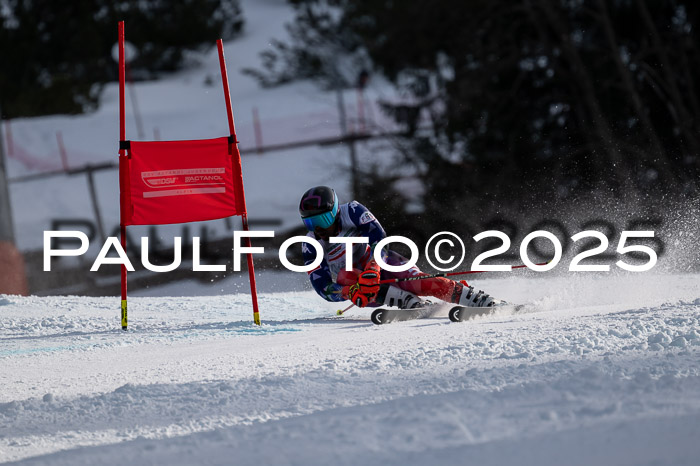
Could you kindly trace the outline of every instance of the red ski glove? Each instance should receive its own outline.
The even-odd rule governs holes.
[[[381,271],[375,260],[370,260],[363,271],[358,278],[358,283],[363,293],[374,296],[379,292]]]
[[[366,266],[364,271],[357,276],[357,284],[343,286],[342,293],[343,298],[350,300],[359,307],[364,307],[375,301],[377,295],[380,289],[380,276],[381,270],[373,259]]]
[[[375,300],[380,288],[380,269],[374,260],[373,260],[368,263],[363,272],[359,275],[357,283],[349,287],[348,292],[349,298],[353,303],[359,307],[364,307]]]
[[[373,302],[375,298],[375,294],[364,293],[359,283],[350,286],[348,290],[349,299],[358,307],[366,307],[369,303]]]
[[[371,270],[377,272],[378,274],[382,271],[381,270],[377,263],[375,259],[370,259],[367,263],[364,269],[365,271],[369,271]]]

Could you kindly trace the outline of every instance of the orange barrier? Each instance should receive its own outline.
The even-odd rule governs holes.
[[[0,241],[0,294],[28,295],[28,286],[26,277],[23,257],[12,243],[5,241]]]

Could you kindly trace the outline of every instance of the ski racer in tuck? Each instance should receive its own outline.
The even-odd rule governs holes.
[[[359,307],[387,305],[404,309],[421,307],[427,304],[420,298],[428,296],[461,306],[476,307],[487,307],[499,303],[483,291],[476,291],[465,283],[441,277],[381,284],[379,280],[412,277],[428,274],[423,273],[415,266],[403,272],[392,272],[380,269],[374,258],[374,249],[378,242],[386,237],[386,233],[378,221],[366,207],[356,201],[340,205],[335,190],[325,186],[319,186],[310,189],[303,194],[299,208],[301,218],[309,231],[307,235],[319,241],[323,248],[324,257],[320,265],[308,273],[313,287],[320,296],[329,301],[340,301],[349,300]],[[368,237],[368,243],[351,244],[353,271],[346,271],[346,244],[329,242],[330,237]],[[396,252],[385,249],[380,254],[386,264],[394,266],[405,264],[408,260]],[[305,265],[311,264],[316,258],[316,249],[302,242],[302,251]]]

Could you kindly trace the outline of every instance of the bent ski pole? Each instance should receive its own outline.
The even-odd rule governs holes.
[[[446,272],[416,276],[400,278],[390,279],[385,279],[380,281],[381,284],[388,283],[393,283],[426,279],[452,276],[457,275],[472,274],[490,272],[488,271],[462,271],[458,272]],[[528,265],[519,265],[517,266],[512,266],[512,269],[524,268]],[[543,262],[545,263],[534,264],[539,266],[548,264],[550,262]]]

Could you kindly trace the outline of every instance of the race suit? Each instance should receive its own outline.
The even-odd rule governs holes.
[[[339,230],[336,237],[367,237],[369,243],[353,244],[352,259],[353,268],[362,271],[373,256],[374,249],[378,242],[386,237],[386,233],[374,215],[364,206],[356,201],[339,205]],[[338,283],[338,277],[354,276],[344,272],[346,261],[346,245],[342,243],[330,243],[321,239],[313,232],[309,232],[307,236],[314,238],[323,246],[324,258],[320,265],[308,273],[312,286],[319,295],[329,301],[342,301],[348,299],[343,293],[343,286],[352,283]],[[391,285],[420,296],[430,296],[449,302],[457,302],[462,288],[461,284],[445,278],[433,278],[428,279],[400,282]],[[414,266],[403,272],[391,272],[381,269],[381,280],[424,275],[417,267]],[[407,263],[407,259],[395,252],[384,249],[381,256],[387,264],[395,266]],[[306,243],[302,243],[302,251],[305,265],[311,264],[316,258],[316,249]]]

